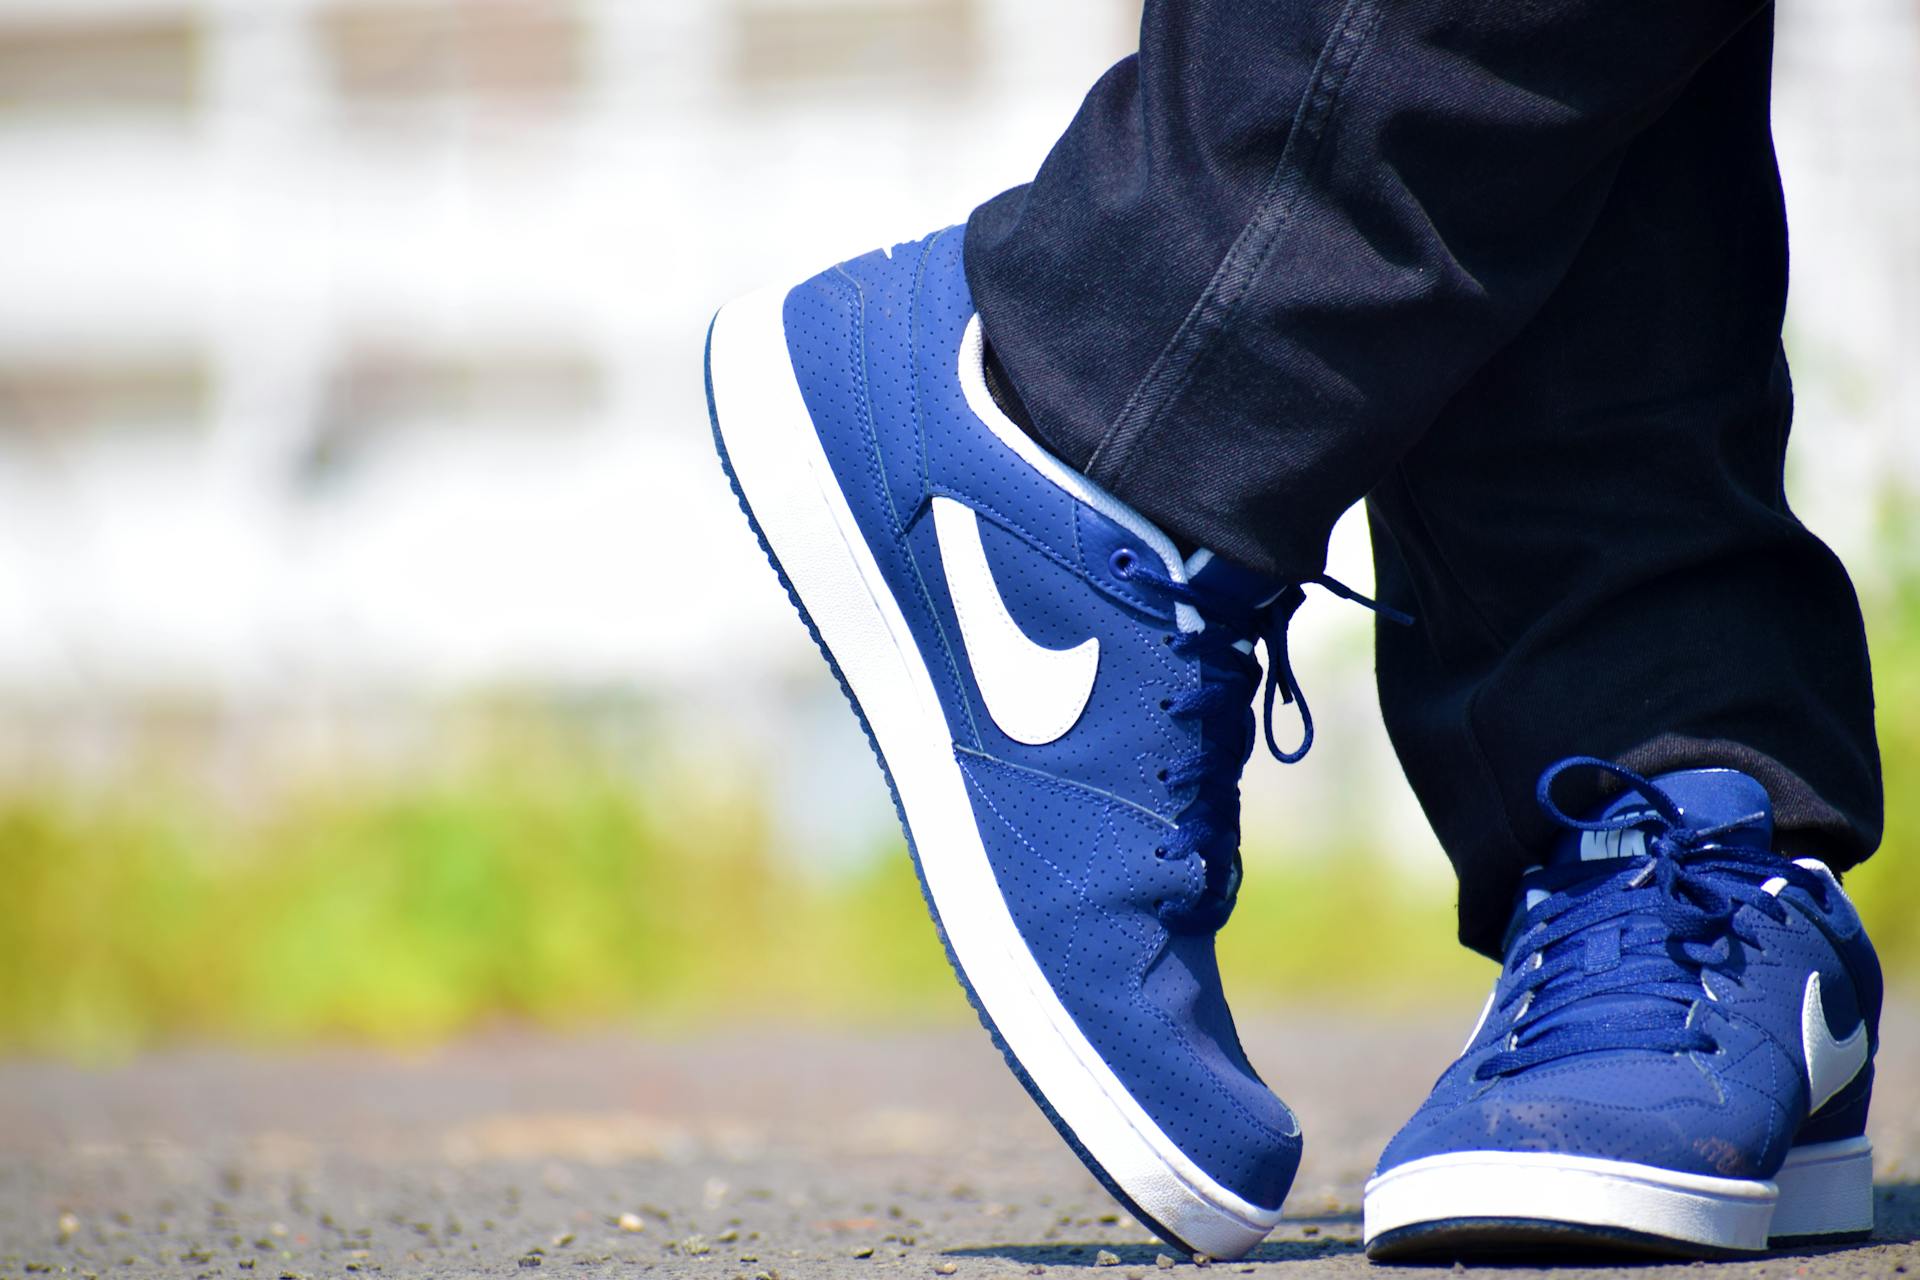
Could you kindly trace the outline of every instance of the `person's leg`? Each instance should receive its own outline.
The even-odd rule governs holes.
[[[1367,1245],[1373,1257],[1454,1256],[1483,1249],[1622,1246],[1707,1255],[1808,1238],[1861,1238],[1873,1224],[1872,1153],[1865,1132],[1881,985],[1871,945],[1829,870],[1861,859],[1879,838],[1881,802],[1867,657],[1857,602],[1841,564],[1787,509],[1782,472],[1792,400],[1779,338],[1786,284],[1786,228],[1768,126],[1771,24],[1761,19],[1738,34],[1627,150],[1592,230],[1556,291],[1517,339],[1482,369],[1372,495],[1370,507],[1383,594],[1419,610],[1418,630],[1382,629],[1378,670],[1383,713],[1407,771],[1460,874],[1461,937],[1505,962],[1479,1028],[1384,1154],[1364,1196]]]
[[[1281,4],[1152,4],[1141,55],[1103,81],[1033,187],[985,206],[971,222],[727,305],[709,330],[708,389],[717,442],[751,522],[868,728],[889,778],[954,965],[1017,1073],[1088,1166],[1148,1225],[1177,1246],[1229,1257],[1247,1251],[1275,1224],[1301,1151],[1298,1125],[1240,1051],[1212,952],[1238,889],[1238,778],[1255,740],[1256,643],[1283,656],[1286,620],[1320,566],[1331,520],[1376,485],[1452,397],[1546,301],[1595,223],[1624,147],[1761,7],[1752,0],[1665,4],[1649,0],[1282,0]],[[982,322],[1003,367],[1048,455],[996,408]]]
[[[982,206],[966,227],[966,271],[994,353],[1039,438],[1061,457],[1185,540],[1287,581],[1318,573],[1332,521],[1369,489],[1473,373],[1520,329],[1558,283],[1606,196],[1620,149],[1762,5],[1758,0],[1461,0],[1406,5],[1380,0],[1292,0],[1254,5],[1232,0],[1148,0],[1139,52],[1101,79],[1034,181]]]
[[[1782,478],[1792,401],[1780,332],[1787,285],[1787,233],[1768,115],[1771,24],[1762,20],[1746,28],[1628,150],[1591,232],[1559,287],[1517,339],[1479,371],[1369,498],[1381,595],[1418,613],[1420,627],[1378,629],[1378,681],[1384,717],[1407,773],[1461,877],[1461,938],[1479,951],[1497,953],[1520,875],[1554,834],[1533,798],[1535,780],[1547,764],[1574,751],[1616,759],[1643,773],[1716,764],[1744,769],[1768,787],[1785,846],[1846,869],[1879,841],[1882,803],[1868,658],[1858,604],[1843,565],[1788,509]]]

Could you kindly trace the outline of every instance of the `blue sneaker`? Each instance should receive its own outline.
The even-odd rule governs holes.
[[[1379,1260],[1592,1245],[1691,1256],[1743,1255],[1787,1241],[1864,1239],[1873,1225],[1872,1155],[1865,1133],[1882,990],[1878,962],[1853,909],[1825,864],[1773,853],[1771,803],[1758,781],[1731,769],[1695,769],[1648,780],[1602,760],[1565,760],[1542,775],[1539,794],[1545,812],[1569,829],[1546,864],[1527,873],[1509,934],[1504,970],[1466,1050],[1384,1154],[1364,1196],[1367,1252]],[[1604,769],[1626,785],[1620,797],[1587,819],[1568,818],[1551,800],[1551,783],[1568,768]]]
[[[709,333],[706,376],[717,444],[748,517],[864,724],[892,788],[930,907],[959,977],[1015,1073],[1090,1170],[1148,1227],[1180,1249],[1227,1259],[1245,1254],[1275,1226],[1301,1151],[1297,1121],[1247,1063],[1222,992],[1212,944],[1238,889],[1238,778],[1255,742],[1256,640],[1280,657],[1268,688],[1294,694],[1280,642],[1301,590],[1258,580],[1202,552],[1185,560],[1161,530],[1032,443],[995,405],[984,383],[982,333],[963,274],[961,229],[838,265],[795,287],[748,296],[721,309]]]

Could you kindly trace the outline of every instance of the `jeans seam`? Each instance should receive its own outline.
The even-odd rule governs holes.
[[[1350,0],[1322,50],[1296,113],[1285,145],[1254,214],[1235,239],[1198,298],[1108,428],[1088,461],[1086,472],[1096,482],[1115,489],[1129,469],[1136,446],[1159,417],[1184,393],[1198,364],[1232,322],[1272,254],[1316,159],[1342,93],[1374,30],[1385,0]]]
[[[1483,740],[1480,722],[1481,707],[1489,682],[1484,679],[1477,682],[1466,703],[1463,728],[1471,759],[1493,801],[1491,808],[1500,814],[1500,828],[1507,840],[1510,849],[1527,856],[1528,847],[1515,826],[1515,816],[1507,803],[1506,796]],[[1466,923],[1463,912],[1459,930],[1462,942],[1471,947],[1476,946],[1466,935]],[[1463,900],[1466,893],[1466,878],[1456,863],[1456,875],[1460,885],[1460,895]],[[1489,880],[1493,878],[1483,864],[1479,871],[1478,879]],[[1497,956],[1497,941],[1494,949],[1483,953]],[[1516,883],[1519,878],[1517,874],[1512,877]]]
[[[1483,676],[1469,694],[1463,711],[1463,732],[1472,766],[1491,801],[1490,808],[1500,814],[1500,826],[1511,849],[1526,850],[1496,771],[1482,739],[1479,722],[1481,701],[1489,682]],[[1477,625],[1504,658],[1514,647],[1483,613],[1431,531],[1431,521],[1417,495],[1411,472],[1403,461],[1395,465],[1389,476],[1397,476],[1411,516],[1419,522],[1429,549]],[[1466,892],[1466,876],[1454,862],[1462,899]],[[1475,945],[1465,937],[1463,918],[1462,941],[1471,946]]]
[[[1503,655],[1510,653],[1518,639],[1494,624],[1473,591],[1469,590],[1463,577],[1454,566],[1453,560],[1433,532],[1433,522],[1422,499],[1412,471],[1403,459],[1390,474],[1397,474],[1409,512],[1418,522],[1429,553],[1449,580],[1455,597],[1462,603],[1485,638]]]

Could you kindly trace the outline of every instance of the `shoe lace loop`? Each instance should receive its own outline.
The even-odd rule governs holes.
[[[1759,812],[1702,828],[1687,827],[1675,799],[1650,780],[1610,761],[1574,756],[1543,772],[1536,794],[1543,813],[1573,832],[1642,832],[1646,856],[1618,859],[1618,870],[1596,872],[1593,863],[1572,863],[1536,873],[1531,883],[1546,895],[1524,918],[1509,948],[1508,989],[1499,1009],[1515,1023],[1503,1050],[1481,1061],[1474,1074],[1480,1080],[1515,1074],[1578,1054],[1612,1050],[1714,1053],[1720,1046],[1693,1016],[1696,1005],[1711,994],[1707,973],[1736,977],[1752,939],[1744,934],[1737,914],[1749,905],[1777,922],[1787,919],[1787,908],[1762,886],[1775,877],[1825,896],[1821,876],[1740,835],[1766,816]],[[1564,812],[1552,798],[1553,783],[1573,768],[1605,771],[1647,802],[1604,819],[1578,819]]]
[[[1267,748],[1281,763],[1297,763],[1309,752],[1315,735],[1312,715],[1291,665],[1287,642],[1289,622],[1305,599],[1304,585],[1316,585],[1392,621],[1410,626],[1412,616],[1370,599],[1324,575],[1287,586],[1268,599],[1253,605],[1191,582],[1177,581],[1136,559],[1125,574],[1133,582],[1194,610],[1205,624],[1198,630],[1177,629],[1165,641],[1177,654],[1199,660],[1205,674],[1198,687],[1169,697],[1161,705],[1166,714],[1198,724],[1198,747],[1168,764],[1158,777],[1172,790],[1190,789],[1176,826],[1158,853],[1167,858],[1201,857],[1206,871],[1206,891],[1199,902],[1179,912],[1162,911],[1169,927],[1213,930],[1231,913],[1240,880],[1238,781],[1257,741],[1252,700],[1263,675],[1255,644],[1264,644],[1267,651],[1262,718]],[[1275,701],[1296,706],[1302,724],[1299,744],[1290,749],[1280,747],[1274,731]]]

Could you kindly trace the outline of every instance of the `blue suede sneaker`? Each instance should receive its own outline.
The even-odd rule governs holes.
[[[1549,768],[1539,783],[1542,808],[1570,832],[1523,882],[1500,978],[1468,1046],[1384,1154],[1364,1196],[1368,1254],[1377,1260],[1600,1246],[1691,1256],[1743,1255],[1785,1242],[1865,1238],[1873,1226],[1872,1155],[1865,1133],[1882,992],[1879,964],[1853,909],[1826,865],[1773,852],[1771,801],[1759,782],[1733,769],[1694,769],[1646,779],[1609,763],[1580,757]],[[1571,768],[1603,769],[1626,785],[1619,798],[1584,820],[1567,817],[1551,800],[1552,782]]]
[[[1285,664],[1284,629],[1302,589],[1258,579],[1202,552],[1184,558],[1161,530],[1039,448],[995,406],[984,380],[982,331],[963,274],[959,227],[724,306],[710,329],[706,371],[716,441],[748,517],[865,726],[890,783],[929,903],[957,974],[1016,1074],[1089,1169],[1146,1225],[1178,1248],[1227,1259],[1246,1253],[1275,1226],[1302,1149],[1296,1118],[1248,1065],[1221,989],[1213,942],[1238,890],[1238,777],[1255,744],[1256,641],[1269,645],[1268,697],[1298,694]]]

